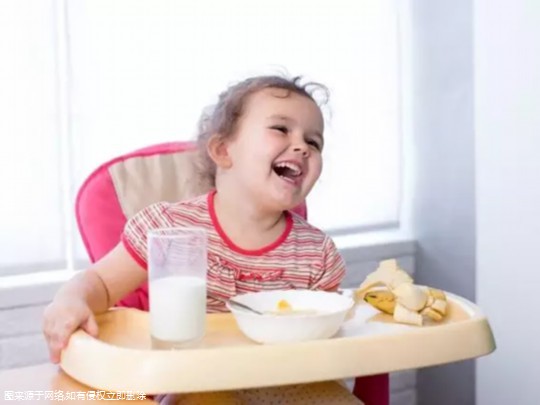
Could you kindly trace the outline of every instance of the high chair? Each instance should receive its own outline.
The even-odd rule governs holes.
[[[150,146],[115,158],[101,165],[88,177],[79,190],[76,201],[76,218],[81,237],[91,262],[97,261],[115,247],[119,241],[126,221],[141,209],[155,202],[162,201],[178,201],[196,196],[209,191],[209,187],[194,183],[194,175],[193,159],[195,155],[195,145],[190,142],[169,142]],[[356,378],[353,393],[367,405],[387,405],[389,401],[389,383],[388,374]],[[148,287],[145,283],[118,302],[117,306],[149,310]],[[293,210],[304,218],[307,218],[307,209],[304,203]]]

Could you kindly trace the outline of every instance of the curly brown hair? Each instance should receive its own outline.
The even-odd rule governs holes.
[[[215,187],[216,166],[207,152],[207,145],[210,138],[214,135],[224,138],[228,138],[234,134],[238,121],[242,115],[249,96],[264,89],[273,88],[287,91],[283,97],[287,97],[292,93],[307,97],[319,106],[328,103],[329,92],[326,86],[316,82],[301,83],[303,77],[299,76],[290,78],[273,75],[259,76],[249,78],[231,86],[219,95],[217,104],[204,110],[199,120],[197,141],[198,157],[197,167],[200,178],[200,182],[208,187]],[[316,92],[320,92],[321,96],[318,102],[314,99]]]

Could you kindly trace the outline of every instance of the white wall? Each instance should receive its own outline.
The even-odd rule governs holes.
[[[475,295],[474,145],[473,98],[473,7],[470,0],[411,0],[409,25],[404,44],[410,48],[407,66],[411,82],[404,92],[412,118],[406,134],[414,160],[412,200],[412,230],[418,245],[416,279],[418,283],[438,287],[473,300]],[[468,405],[474,403],[475,387],[474,361],[467,361],[419,370],[418,376],[418,404],[423,405]]]
[[[477,362],[477,405],[519,404],[539,404],[540,360],[540,315],[536,310],[539,301],[540,273],[540,145],[540,2],[533,0],[476,0],[475,5],[475,52],[477,215],[477,301],[488,315],[492,325],[498,347],[494,354]]]

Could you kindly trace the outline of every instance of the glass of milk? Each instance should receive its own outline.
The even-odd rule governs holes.
[[[205,335],[206,311],[207,242],[207,235],[202,228],[166,228],[153,230],[148,233],[148,253],[150,328],[153,349],[173,349],[187,347],[199,341]]]

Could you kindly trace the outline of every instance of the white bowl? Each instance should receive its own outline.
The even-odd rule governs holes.
[[[321,291],[301,290],[275,290],[243,294],[237,296],[233,299],[265,314],[260,315],[227,303],[227,306],[234,316],[242,332],[251,339],[259,343],[275,343],[296,342],[329,338],[336,334],[343,323],[348,312],[355,303],[352,299],[339,294]],[[281,315],[282,314],[264,313],[276,311],[279,300],[286,300],[291,305],[293,310],[314,310],[314,313]]]

